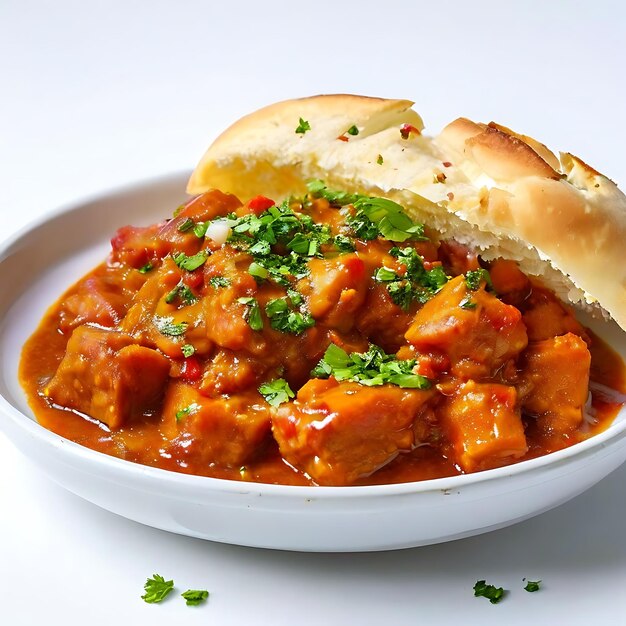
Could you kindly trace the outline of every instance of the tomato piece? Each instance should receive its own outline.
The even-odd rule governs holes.
[[[271,207],[275,205],[275,202],[271,199],[261,195],[258,195],[250,200],[248,203],[248,207],[255,215],[259,215]]]
[[[200,287],[203,283],[203,272],[196,270],[192,272],[183,272],[182,279],[185,284],[186,285],[191,288],[196,288]]]
[[[200,379],[203,371],[202,366],[198,358],[194,356],[190,356],[185,359],[182,366],[181,371],[181,377],[189,381],[194,381]]]

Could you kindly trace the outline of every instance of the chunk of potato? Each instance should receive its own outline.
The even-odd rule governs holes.
[[[524,353],[522,363],[522,378],[528,388],[522,403],[523,409],[537,417],[537,427],[543,432],[557,438],[567,438],[583,421],[583,409],[587,399],[591,358],[591,354],[584,340],[576,334],[567,334],[531,343]]]
[[[527,444],[520,412],[517,406],[517,393],[514,387],[497,384],[483,384],[470,380],[459,385],[440,405],[439,416],[441,428],[451,448],[450,454],[454,462],[467,472],[471,472],[501,466],[525,454],[527,450]]]

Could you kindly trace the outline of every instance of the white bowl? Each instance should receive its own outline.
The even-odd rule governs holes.
[[[468,475],[405,484],[358,487],[304,487],[257,484],[185,475],[139,465],[87,449],[45,429],[36,423],[16,378],[22,344],[33,331],[47,308],[63,291],[106,256],[111,236],[119,226],[149,224],[165,217],[183,200],[186,173],[143,183],[57,211],[14,236],[0,251],[0,425],[20,450],[54,480],[76,494],[108,510],[153,527],[210,540],[250,546],[309,551],[366,551],[403,548],[440,542],[477,534],[518,522],[556,506],[585,491],[626,460],[626,410],[622,410],[610,429],[568,449],[508,467]],[[626,357],[626,336],[613,324],[592,322],[591,326]]]

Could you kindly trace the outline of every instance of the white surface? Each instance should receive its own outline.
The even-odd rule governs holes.
[[[626,165],[623,159],[626,43],[622,32],[626,12],[621,2],[524,2],[512,8],[505,2],[317,2],[128,2],[4,1],[0,6],[0,167],[2,187],[1,230],[7,234],[52,207],[119,183],[192,166],[215,133],[241,114],[276,99],[321,92],[344,91],[412,98],[432,130],[460,114],[497,121],[538,137],[553,147],[573,151],[620,183],[626,181]],[[367,555],[301,555],[228,547],[151,530],[105,512],[61,490],[29,465],[0,435],[0,621],[9,625],[56,624],[164,623],[265,624],[379,624],[400,619],[408,623],[467,624],[618,624],[626,622],[625,467],[576,500],[526,523],[478,538],[401,552]],[[139,598],[145,578],[155,571],[175,579],[180,589],[205,586],[213,593],[206,607],[189,608],[173,597],[161,606],[146,606]],[[498,606],[472,596],[471,586],[480,578],[508,587],[513,593]],[[546,587],[533,595],[523,591],[521,577],[542,578]]]

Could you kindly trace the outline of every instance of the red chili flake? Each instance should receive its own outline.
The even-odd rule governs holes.
[[[269,198],[259,195],[250,200],[248,203],[248,206],[251,211],[257,215],[262,213],[271,207],[275,205],[275,202]]]
[[[452,165],[452,163],[447,161],[446,162],[442,162],[442,165],[447,168],[447,167],[451,167]]]
[[[401,137],[404,139],[408,139],[411,133],[413,133],[417,135],[421,134],[419,130],[417,128],[410,124],[404,124],[400,129]]]
[[[198,358],[194,356],[190,356],[185,359],[182,366],[181,371],[181,377],[187,380],[192,381],[198,380],[202,375],[202,366]]]
[[[436,183],[445,183],[445,182],[447,178],[446,176],[443,172],[439,172],[435,174],[434,181]]]
[[[447,192],[447,196],[450,201],[452,201],[454,198],[454,194],[453,192],[449,192],[448,194]]]
[[[338,135],[337,139],[342,141],[347,142],[349,141],[348,137],[344,134],[339,136]]]

